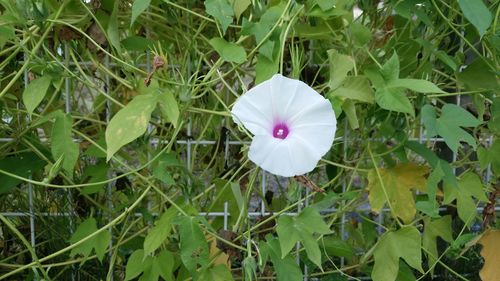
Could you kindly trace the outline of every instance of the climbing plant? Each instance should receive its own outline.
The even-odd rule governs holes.
[[[500,165],[499,28],[500,1],[492,0],[329,0],[179,0],[88,0],[0,0],[0,280],[360,280],[495,280],[499,276],[497,248],[500,243],[498,208]],[[278,73],[304,82],[330,101],[337,120],[336,140],[314,170],[306,175],[286,178],[271,175],[248,159],[251,135],[235,122],[230,112],[239,96]]]

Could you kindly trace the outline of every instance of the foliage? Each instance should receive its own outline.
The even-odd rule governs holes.
[[[493,280],[498,274],[498,230],[497,213],[500,170],[500,125],[499,69],[500,35],[498,27],[499,0],[391,0],[382,2],[363,0],[273,0],[269,1],[231,0],[125,0],[0,0],[0,280],[173,280],[303,280],[305,276],[322,280],[344,280],[366,277],[378,281],[405,280]],[[303,178],[279,178],[262,171],[247,159],[249,136],[234,123],[229,112],[239,95],[277,73],[306,82],[329,100],[338,118],[336,140],[316,169]]]

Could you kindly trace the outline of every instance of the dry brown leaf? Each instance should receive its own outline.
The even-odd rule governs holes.
[[[206,233],[206,239],[208,242],[210,246],[209,251],[211,259],[215,257],[214,265],[218,265],[221,264],[229,267],[230,269],[231,264],[229,258],[229,256],[220,249],[217,247],[217,243],[216,238],[212,235],[208,233]]]
[[[497,253],[500,253],[500,230],[489,230],[484,233],[479,242],[482,246],[481,255],[484,259],[484,265],[480,272],[480,277],[482,281],[498,281],[500,274],[500,255]]]

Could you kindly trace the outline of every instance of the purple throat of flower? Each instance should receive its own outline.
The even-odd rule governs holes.
[[[284,139],[288,136],[289,132],[289,128],[288,127],[285,123],[281,122],[277,123],[276,123],[273,128],[273,137],[276,138],[280,139]]]

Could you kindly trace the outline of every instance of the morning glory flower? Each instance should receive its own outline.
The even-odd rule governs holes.
[[[286,177],[301,175],[313,170],[322,156],[330,150],[334,138],[336,127],[336,118],[330,102],[302,81],[292,79],[276,74],[270,79],[254,87],[240,97],[236,102],[232,110],[233,119],[239,125],[243,126],[254,135],[250,147],[248,156],[251,161],[265,170],[273,174]]]

